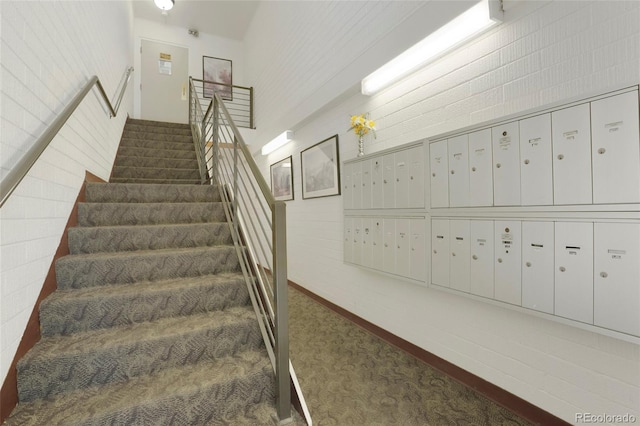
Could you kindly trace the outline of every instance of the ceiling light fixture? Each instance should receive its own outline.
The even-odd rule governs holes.
[[[363,79],[361,83],[361,90],[363,95],[371,95],[379,91],[438,58],[447,52],[459,46],[501,22],[503,17],[503,13],[500,0],[482,0],[446,24]]]
[[[154,4],[159,8],[162,10],[162,15],[166,15],[167,11],[171,10],[173,8],[174,4],[174,0],[154,0]]]
[[[293,137],[293,131],[287,130],[263,146],[261,150],[261,155],[267,155],[283,146],[289,142]]]

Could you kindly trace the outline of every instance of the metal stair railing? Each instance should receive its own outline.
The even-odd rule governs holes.
[[[0,184],[0,207],[2,207],[39,158],[50,143],[94,86],[97,86],[98,90],[108,109],[110,118],[116,117],[124,94],[134,69],[133,67],[128,67],[125,72],[121,84],[121,88],[114,107],[111,103],[99,78],[94,75],[89,80],[64,109],[45,130],[42,134],[9,172]]]
[[[218,185],[225,207],[225,213],[232,229],[232,234],[241,266],[259,322],[264,341],[276,375],[277,397],[277,412],[281,425],[292,422],[292,402],[291,387],[294,386],[296,400],[302,408],[307,424],[312,425],[311,420],[289,359],[287,254],[286,249],[286,206],[284,202],[275,200],[269,187],[258,168],[219,92],[215,92],[204,111],[196,84],[203,81],[190,78],[190,121],[198,158],[201,163],[201,178],[203,183]]]

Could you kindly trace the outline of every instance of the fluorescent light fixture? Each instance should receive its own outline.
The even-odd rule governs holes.
[[[174,5],[174,0],[154,0],[154,4],[164,12],[172,9]]]
[[[446,24],[362,80],[361,85],[361,90],[364,95],[371,95],[395,82],[467,41],[501,22],[503,13],[499,1],[495,0],[481,0],[481,1]]]
[[[290,141],[293,137],[293,131],[287,130],[263,146],[261,150],[262,155],[267,155],[283,146]]]

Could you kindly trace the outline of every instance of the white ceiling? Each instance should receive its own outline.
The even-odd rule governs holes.
[[[238,40],[243,40],[247,29],[258,5],[259,1],[243,0],[176,0],[173,8],[168,12],[167,16],[163,16],[160,9],[155,6],[153,0],[133,0],[134,17],[161,23],[191,29],[195,29],[201,32]]]

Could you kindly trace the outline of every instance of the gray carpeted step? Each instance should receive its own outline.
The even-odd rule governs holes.
[[[186,135],[167,133],[148,132],[132,131],[126,129],[125,127],[122,137],[128,139],[145,139],[157,141],[164,141],[182,143],[193,143],[193,140],[191,134]]]
[[[222,273],[220,274],[149,282],[141,282],[125,285],[114,285],[68,290],[58,290],[45,299],[40,306],[40,315],[41,331],[43,336],[61,335],[120,326],[172,317],[176,317],[227,309],[232,307],[245,306],[250,303],[248,290],[242,273]]]
[[[184,142],[177,142],[173,141],[169,142],[162,142],[154,140],[144,139],[122,139],[119,147],[132,147],[154,149],[186,150],[193,151],[195,148],[192,140]]]
[[[131,252],[69,255],[57,260],[55,267],[56,271],[57,285],[59,289],[85,288],[95,286],[114,284],[130,284],[139,281],[155,281],[183,277],[190,277],[228,272],[235,272],[239,270],[239,263],[234,246],[216,246],[214,247],[155,250]]]
[[[78,226],[85,226],[140,225],[161,224],[217,222],[226,220],[222,203],[217,202],[209,203],[78,203]]]
[[[142,124],[131,123],[127,123],[124,129],[127,131],[145,133],[150,134],[154,133],[161,134],[172,134],[184,136],[192,136],[191,129],[187,124],[187,127],[171,127],[161,126]]]
[[[72,227],[68,230],[69,250],[71,254],[84,254],[106,252],[129,251],[175,248],[202,247],[220,245],[228,245],[233,244],[229,224],[221,222],[216,223],[133,226]]]
[[[25,402],[86,388],[120,382],[139,376],[178,366],[193,364],[232,355],[244,351],[264,348],[259,327],[252,306],[245,306],[183,317],[169,318],[121,327],[78,333],[68,336],[58,336],[43,338],[17,364],[19,401]]]
[[[201,184],[201,180],[179,179],[168,179],[164,178],[160,179],[134,178],[111,178],[109,183],[136,183],[159,184],[196,185]]]
[[[67,425],[71,424],[100,425],[257,425],[262,423],[234,423],[230,421],[247,411],[247,405],[270,403],[275,404],[274,377],[272,368],[265,351],[247,351],[240,354],[210,362],[165,370],[155,374],[138,377],[124,383],[92,388],[54,398],[19,405],[7,422],[7,426],[24,425]]]
[[[176,128],[181,129],[190,128],[190,124],[186,123],[181,123],[158,121],[142,119],[137,119],[129,117],[127,120],[126,124],[137,125],[141,125],[154,127],[167,128]]]
[[[158,167],[163,168],[170,168],[193,169],[198,170],[198,165],[197,160],[193,159],[160,158],[148,157],[137,157],[119,156],[114,166]]]
[[[170,149],[145,148],[121,146],[118,151],[117,156],[133,156],[157,158],[171,158],[192,159],[196,159],[195,149],[190,150]]]
[[[153,167],[133,166],[115,166],[113,169],[111,179],[118,178],[132,178],[155,179],[185,179],[196,180],[200,178],[200,173],[198,168],[179,169],[175,168],[170,169]]]
[[[218,186],[204,185],[176,185],[124,184],[87,183],[85,194],[86,202],[93,203],[109,202],[114,203],[152,203],[171,202],[175,203],[192,202],[216,202],[220,201],[220,194]]]

